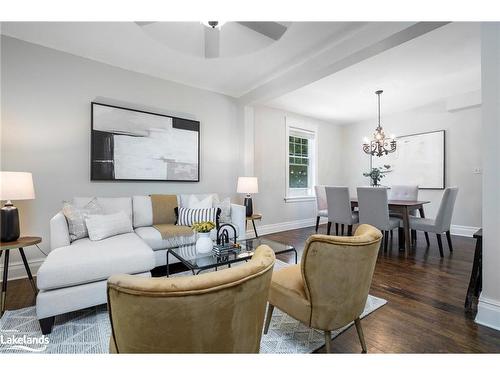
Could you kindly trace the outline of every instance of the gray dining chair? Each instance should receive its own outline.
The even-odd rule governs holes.
[[[388,241],[389,243],[389,231],[399,227],[400,223],[400,219],[389,215],[388,198],[388,193],[387,188],[383,187],[357,187],[359,214],[359,224],[369,224],[384,232],[384,242],[383,240],[384,251],[387,251]]]
[[[415,201],[418,201],[418,196],[419,190],[418,185],[392,185],[388,193],[389,200]],[[417,240],[416,231],[412,229],[411,233],[411,237],[412,243],[416,244]],[[417,209],[412,209],[409,213],[410,215],[417,216]],[[428,247],[430,245],[429,237],[427,232],[424,233]],[[399,213],[390,212],[390,216],[401,217]],[[392,239],[393,231],[390,232]]]
[[[347,226],[347,235],[352,236],[352,228],[353,224],[357,224],[359,220],[358,212],[353,212],[351,206],[349,191],[348,187],[339,187],[327,186],[325,189],[326,193],[328,212],[328,221],[327,234],[330,235],[332,222],[336,224],[336,235],[338,235],[338,225],[341,225],[340,235],[344,235],[344,227]]]
[[[443,249],[441,237],[442,232],[446,234],[448,244],[450,252],[453,252],[453,249],[450,231],[452,215],[458,191],[458,187],[450,187],[445,189],[437,214],[435,218],[436,219],[414,217],[410,217],[410,228],[419,231],[430,232],[436,234],[440,255],[443,258]]]
[[[315,186],[314,186],[316,198],[317,211],[316,224],[316,233],[318,232],[320,219],[322,217],[328,217],[328,210],[326,194],[324,185],[317,185]]]

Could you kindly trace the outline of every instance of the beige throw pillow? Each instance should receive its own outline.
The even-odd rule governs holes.
[[[71,243],[72,242],[78,239],[84,238],[88,236],[87,228],[85,223],[85,219],[87,215],[94,214],[99,214],[103,211],[101,207],[95,198],[88,203],[83,207],[78,207],[68,202],[63,202],[63,206],[62,211],[67,220],[68,226],[68,230]]]

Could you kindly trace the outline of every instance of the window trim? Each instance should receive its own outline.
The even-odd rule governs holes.
[[[284,198],[285,202],[298,202],[315,201],[315,196],[314,187],[317,183],[318,169],[318,144],[317,126],[289,117],[285,117],[286,137],[286,151],[285,155],[286,159],[285,195]],[[290,160],[289,151],[289,137],[293,135],[294,132],[299,133],[297,136],[301,137],[300,133],[307,134],[309,139],[312,141],[309,147],[309,156],[311,177],[309,175],[309,181],[310,187],[306,189],[298,188],[295,190],[309,190],[303,194],[293,194],[294,188],[289,187]]]

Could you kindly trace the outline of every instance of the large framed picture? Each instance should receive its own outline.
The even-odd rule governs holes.
[[[132,181],[161,181],[198,182],[200,174],[200,123],[197,121],[99,103],[91,102],[91,180]]]
[[[445,188],[445,130],[429,132],[402,136],[396,138],[397,142],[397,148],[395,152],[380,157],[372,156],[372,167],[380,167],[385,172],[385,176],[381,183],[384,185],[418,185],[420,189],[433,189],[440,190]]]

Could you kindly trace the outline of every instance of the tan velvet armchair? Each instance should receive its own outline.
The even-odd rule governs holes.
[[[193,276],[169,278],[146,278],[128,275],[112,276],[108,281],[108,308],[112,330],[110,341],[110,352],[115,353],[258,353],[260,345],[267,298],[275,259],[274,252],[266,245],[258,247],[250,261],[229,269]]]
[[[296,265],[274,272],[268,299],[269,303],[264,333],[268,332],[274,306],[310,327],[324,331],[326,352],[330,352],[331,336],[331,331],[343,327],[354,320],[364,354],[366,347],[360,321],[360,316],[366,303],[382,236],[381,232],[372,226],[364,224],[358,227],[353,237],[342,237],[322,235],[312,235],[306,243],[300,264]]]

